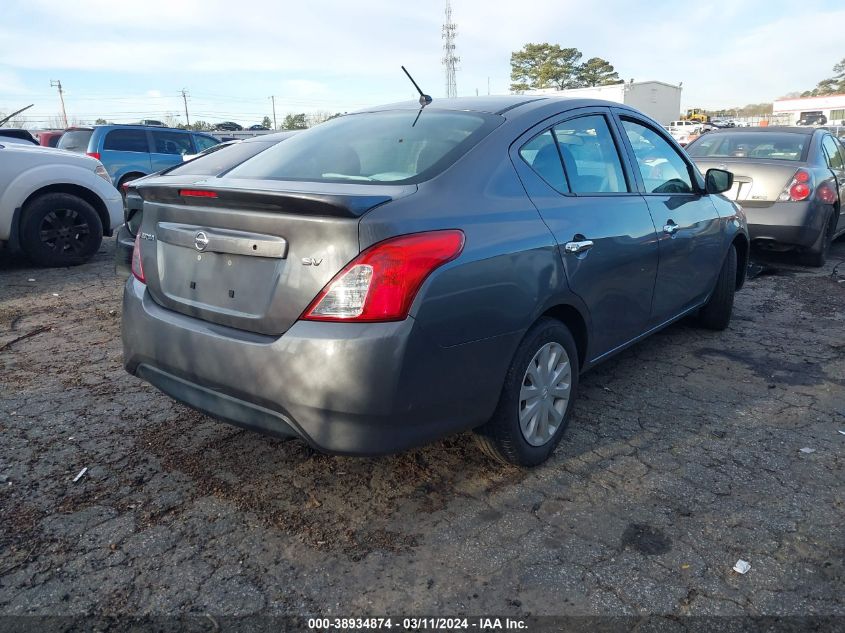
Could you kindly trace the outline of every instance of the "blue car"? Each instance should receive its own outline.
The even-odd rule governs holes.
[[[115,186],[122,191],[122,185],[130,181],[159,171],[183,162],[183,155],[196,154],[219,143],[219,139],[207,134],[165,127],[134,125],[101,125],[90,127],[77,127],[68,129],[59,141],[58,148],[87,154],[101,161],[107,170]]]

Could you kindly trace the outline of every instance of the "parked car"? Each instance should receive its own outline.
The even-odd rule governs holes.
[[[57,147],[59,141],[64,134],[64,130],[47,130],[38,132],[35,134],[38,144],[47,147]]]
[[[38,142],[28,130],[17,128],[0,128],[0,140],[7,143],[16,142],[34,145],[38,145]]]
[[[803,112],[798,120],[796,125],[801,126],[814,126],[812,125],[822,126],[826,125],[828,121],[827,117],[820,111],[816,111],[812,112]]]
[[[697,138],[701,133],[704,124],[698,121],[688,120],[671,121],[666,129],[675,140],[682,146],[686,145],[693,138]]]
[[[219,123],[215,125],[215,130],[224,131],[242,131],[243,127],[239,124],[234,122],[228,121],[230,122],[225,122]]]
[[[436,101],[422,110],[417,102],[387,106],[327,121],[265,151],[220,176],[188,183],[152,177],[136,187],[145,204],[123,303],[123,340],[125,369],[182,402],[237,425],[281,436],[298,436],[320,451],[367,456],[401,450],[465,429],[475,429],[485,452],[498,460],[528,466],[545,461],[564,433],[582,372],[671,322],[696,313],[701,325],[719,330],[729,324],[735,290],[743,284],[749,243],[741,207],[718,194],[731,188],[731,174],[714,168],[703,177],[660,125],[630,107],[598,100],[507,96]]]
[[[87,154],[101,161],[108,171],[114,185],[119,189],[127,182],[183,162],[182,155],[195,154],[219,143],[218,139],[208,134],[155,126],[117,125],[112,124],[89,127],[79,127],[69,128],[58,143],[58,148]]]
[[[204,180],[211,176],[220,175],[253,156],[296,134],[299,131],[286,131],[247,139],[243,141],[234,141],[213,146],[191,160],[146,177],[124,183],[123,187],[124,201],[124,223],[117,232],[115,256],[116,272],[127,276],[131,274],[131,259],[135,240],[142,216],[143,201],[138,192],[137,187],[150,178],[164,177],[186,184]]]
[[[269,128],[263,125],[259,124],[251,125],[248,129],[251,131],[264,131],[269,130]]]
[[[183,162],[191,161],[200,156],[203,156],[218,151],[233,144],[241,142],[239,138],[231,140],[223,141],[217,144],[207,148],[196,154],[187,154],[183,155]]]
[[[98,250],[104,235],[110,235],[121,222],[121,197],[113,186],[103,165],[95,159],[30,144],[6,142],[11,139],[0,137],[0,244],[14,252],[21,252],[36,264],[44,266],[67,266],[84,263]]]
[[[717,131],[689,144],[687,151],[702,171],[715,167],[731,171],[734,175],[734,185],[727,195],[742,205],[748,218],[750,235],[754,245],[768,250],[797,250],[805,263],[816,267],[824,264],[832,240],[845,232],[845,217],[842,213],[842,203],[845,199],[845,152],[840,144],[827,130],[798,127],[765,127]]]

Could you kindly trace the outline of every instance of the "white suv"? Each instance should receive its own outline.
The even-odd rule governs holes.
[[[25,144],[7,143],[0,138],[0,245],[15,251],[21,251],[35,263],[44,266],[66,266],[84,263],[98,250],[104,235],[110,236],[115,228],[122,223],[122,197],[112,184],[109,176],[102,164],[94,158],[61,150]]]

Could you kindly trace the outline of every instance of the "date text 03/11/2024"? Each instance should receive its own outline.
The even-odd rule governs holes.
[[[368,618],[310,618],[307,625],[309,630],[324,631],[339,630],[384,629],[448,631],[453,630],[524,630],[527,626],[526,621],[519,619],[490,617],[466,618],[422,617],[418,618],[410,617],[397,618],[383,617],[372,617]]]

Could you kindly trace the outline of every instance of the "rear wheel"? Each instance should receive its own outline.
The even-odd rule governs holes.
[[[63,193],[47,193],[28,203],[23,213],[20,236],[22,249],[32,261],[38,265],[54,267],[76,265],[84,263],[99,249],[103,235],[102,223],[97,213],[89,203],[74,195]]]
[[[574,340],[567,327],[555,319],[543,318],[532,327],[519,345],[507,373],[497,409],[490,420],[476,430],[477,442],[484,453],[502,463],[523,466],[534,466],[546,461],[559,442],[567,425],[578,382],[579,362]]]
[[[815,244],[807,251],[802,255],[801,259],[804,264],[814,267],[822,267],[826,262],[828,253],[831,246],[833,230],[831,218],[829,216]]]
[[[737,254],[735,245],[732,244],[724,261],[713,292],[709,300],[700,310],[698,316],[698,324],[705,328],[715,330],[724,330],[729,324],[731,319],[736,285]]]

